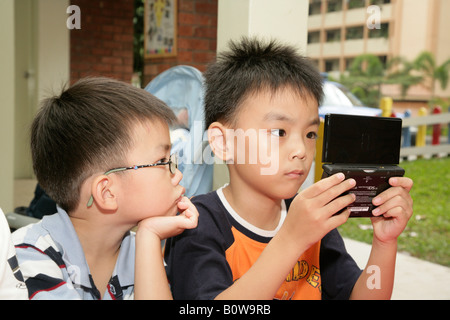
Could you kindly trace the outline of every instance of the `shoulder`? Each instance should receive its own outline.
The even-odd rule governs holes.
[[[57,214],[49,216],[45,216],[40,222],[26,226],[15,231],[12,235],[12,240],[15,247],[18,261],[23,273],[24,278],[31,277],[39,273],[54,274],[60,276],[60,268],[66,265],[63,260],[63,250],[62,246],[52,233],[48,225],[53,224],[58,225],[60,218]],[[61,224],[60,229],[64,229]]]
[[[191,199],[192,202],[196,207],[199,212],[199,229],[214,227],[221,229],[225,228],[227,229],[231,227],[231,225],[228,218],[227,211],[220,199],[216,191],[205,194],[196,196]]]
[[[205,245],[212,246],[227,247],[232,240],[231,224],[226,210],[215,191],[209,193],[193,197],[191,200],[199,212],[198,224],[196,228],[187,230],[175,237],[169,239],[166,243],[166,253],[170,252],[169,247],[172,246],[183,247],[183,252],[186,250],[193,250],[194,247],[198,246],[202,247]]]
[[[223,206],[217,194],[217,191],[213,191],[208,193],[200,195],[193,196],[191,199],[192,202],[196,207],[206,211],[212,211],[214,212],[223,210]]]
[[[53,240],[49,232],[43,227],[42,220],[37,223],[31,224],[27,226],[21,228],[12,233],[12,239],[13,243],[17,249],[32,248],[43,253],[50,248],[52,248],[57,251],[59,251],[56,244]],[[54,216],[49,216],[45,218],[51,219]]]

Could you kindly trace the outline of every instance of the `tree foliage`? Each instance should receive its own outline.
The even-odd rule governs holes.
[[[437,99],[435,93],[436,83],[439,83],[443,91],[448,87],[450,68],[450,58],[441,64],[437,65],[433,54],[424,50],[413,61],[409,61],[402,57],[395,57],[391,59],[384,65],[377,55],[369,54],[364,54],[355,58],[350,66],[347,74],[341,76],[340,81],[345,85],[359,98],[368,106],[377,107],[381,96],[381,84],[396,84],[400,86],[403,98],[411,86],[418,84],[422,84],[430,90],[432,103]]]

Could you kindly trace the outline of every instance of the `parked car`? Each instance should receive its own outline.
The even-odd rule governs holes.
[[[374,108],[366,106],[347,88],[342,84],[328,80],[326,74],[322,74],[324,81],[323,88],[324,96],[319,108],[319,117],[324,118],[327,113],[348,114],[352,115],[375,116],[381,116],[382,112],[381,108]],[[409,129],[410,142],[405,144],[402,140],[402,145],[405,146],[415,145],[415,143],[417,132],[417,127],[411,126]],[[395,112],[395,117],[400,118],[404,118],[406,114],[399,112]]]
[[[327,80],[324,80],[323,88],[324,96],[319,108],[319,116],[324,118],[327,113],[349,114],[353,115],[376,116],[381,116],[382,110],[378,108],[367,107],[354,95],[350,91],[350,90],[343,85],[339,83]]]

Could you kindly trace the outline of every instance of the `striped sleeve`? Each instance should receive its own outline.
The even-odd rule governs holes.
[[[24,281],[17,259],[15,250],[11,239],[11,235],[8,223],[3,212],[0,207],[0,300],[11,299],[11,300],[22,299],[27,299],[28,297]]]
[[[16,234],[15,245],[16,253],[20,266],[21,271],[27,287],[29,299],[61,300],[70,299],[81,299],[77,292],[73,287],[67,273],[66,267],[61,255],[56,249],[49,244],[50,241],[44,237],[38,237],[36,243],[18,242]],[[27,236],[22,239],[27,239]],[[70,283],[67,283],[68,278]]]

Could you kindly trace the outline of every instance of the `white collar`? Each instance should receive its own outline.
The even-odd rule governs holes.
[[[286,209],[286,205],[284,199],[281,203],[281,211],[280,218],[279,222],[277,226],[274,230],[265,230],[257,227],[253,225],[249,222],[244,219],[232,208],[230,204],[226,199],[223,192],[223,188],[227,186],[227,184],[220,188],[216,191],[219,198],[226,209],[231,216],[241,225],[248,230],[260,236],[265,237],[269,237],[271,238],[275,236],[278,231],[281,227],[286,217],[287,210]]]

